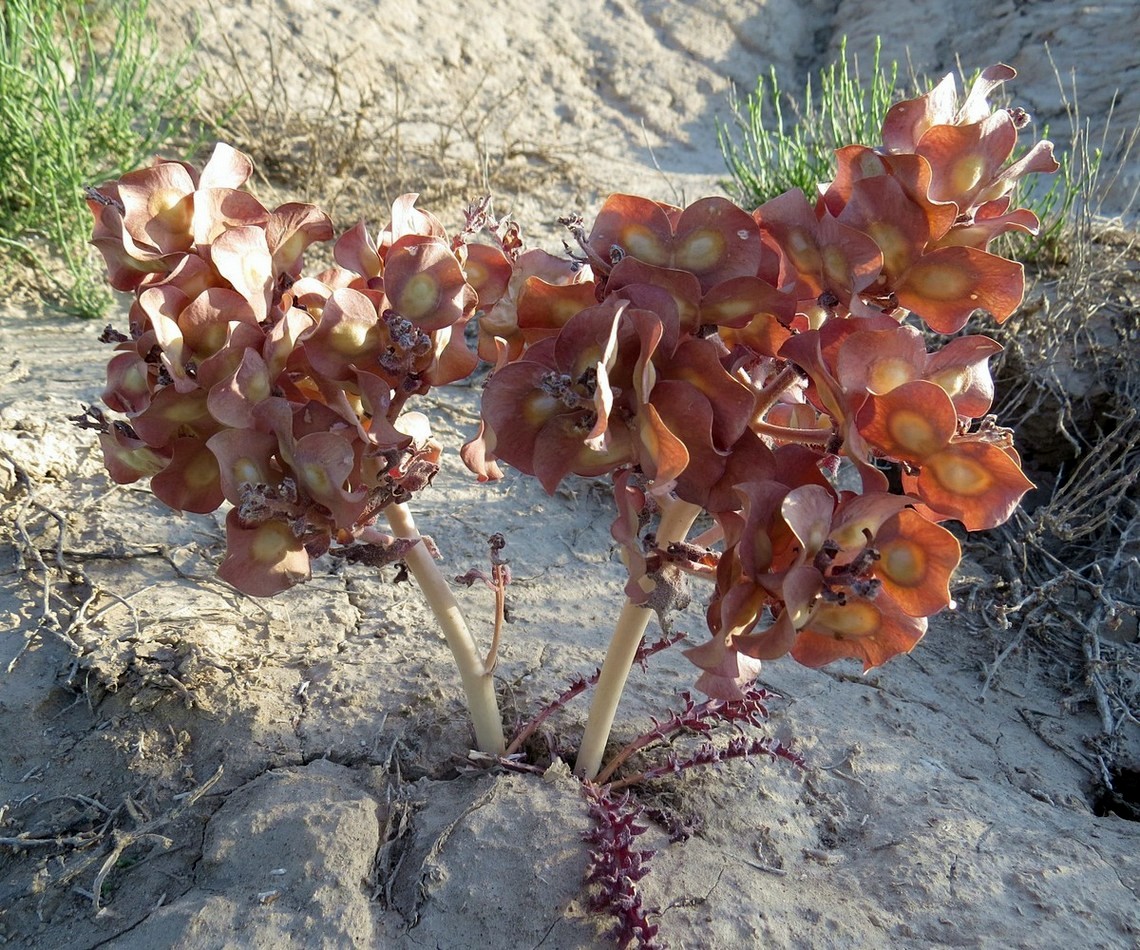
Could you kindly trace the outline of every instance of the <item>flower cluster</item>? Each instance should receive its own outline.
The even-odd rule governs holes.
[[[303,253],[311,244],[333,239],[328,217],[312,205],[286,204],[270,212],[242,187],[253,169],[247,157],[221,144],[201,172],[181,162],[160,160],[88,195],[95,222],[93,242],[104,256],[112,286],[135,294],[128,334],[107,330],[117,349],[108,366],[104,403],[123,417],[112,424],[98,416],[106,467],[119,484],[150,476],[154,495],[176,510],[205,513],[228,502],[227,553],[218,573],[247,594],[270,595],[310,576],[310,560],[334,546],[346,556],[374,564],[402,556],[408,545],[376,530],[376,517],[390,505],[402,503],[434,478],[440,454],[425,415],[404,411],[409,398],[470,373],[478,359],[464,344],[463,329],[478,302],[477,282],[510,277],[504,252],[468,259],[464,242],[451,243],[438,220],[416,209],[413,194],[396,200],[389,225],[374,238],[361,223],[335,241],[335,266],[314,276],[302,276]]]
[[[837,151],[837,176],[811,197],[791,191],[748,213],[722,198],[705,198],[683,209],[623,194],[608,199],[588,232],[580,219],[566,221],[580,248],[575,273],[515,272],[509,308],[499,307],[481,350],[498,363],[482,398],[483,429],[463,455],[482,479],[498,477],[497,459],[535,477],[551,492],[566,475],[613,476],[618,513],[613,529],[630,573],[629,600],[661,610],[685,601],[685,576],[706,577],[715,587],[706,615],[712,639],[686,653],[703,672],[697,685],[710,696],[739,700],[761,661],[787,654],[812,667],[853,656],[869,668],[913,647],[926,630],[928,617],[951,604],[949,582],[961,550],[942,522],[955,519],[971,531],[1004,523],[1031,485],[1022,472],[1010,433],[988,416],[993,390],[986,360],[1001,348],[985,336],[960,336],[932,353],[921,328],[956,335],[979,308],[1004,321],[1023,298],[1023,267],[986,250],[995,237],[1010,230],[1036,231],[1034,214],[1011,206],[1011,189],[1024,174],[1057,169],[1047,141],[1010,163],[1024,112],[989,107],[985,97],[1014,71],[1000,64],[983,72],[960,106],[951,76],[923,97],[895,105],[884,120],[882,147],[850,146]],[[695,540],[654,535],[651,516],[680,502],[711,514],[714,527]]]

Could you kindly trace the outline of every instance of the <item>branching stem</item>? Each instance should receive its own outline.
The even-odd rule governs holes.
[[[781,395],[800,379],[800,372],[790,363],[785,366],[757,392],[757,402],[750,427],[758,434],[767,436],[784,443],[795,443],[811,445],[826,445],[834,435],[832,430],[786,427],[765,421],[764,417],[773,407]]]
[[[655,742],[662,741],[667,741],[667,737],[661,735],[654,730],[639,737],[628,744],[610,760],[598,775],[596,780],[598,785],[606,785],[619,768],[635,753]]]
[[[755,410],[755,418],[759,420],[771,409],[781,395],[786,391],[801,377],[793,365],[789,364],[783,367],[762,389],[757,392],[757,402]]]
[[[554,712],[564,707],[567,703],[586,690],[592,681],[596,683],[596,676],[589,679],[579,679],[553,701],[546,706],[521,729],[507,748],[506,756],[514,755],[522,746]]]
[[[413,546],[405,557],[405,562],[423,593],[443,633],[458,667],[474,727],[479,751],[499,755],[506,750],[501,718],[494,691],[492,674],[481,657],[451,589],[425,545],[421,543]],[[397,538],[420,539],[410,511],[403,504],[387,506],[384,513]]]

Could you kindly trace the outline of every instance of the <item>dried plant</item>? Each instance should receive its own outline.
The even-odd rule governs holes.
[[[1063,173],[1068,181],[1062,227],[1054,221],[1043,245],[1050,253],[1033,255],[1026,305],[996,334],[1005,349],[996,359],[994,375],[1000,392],[995,408],[1013,426],[1039,488],[1026,507],[990,536],[971,536],[966,549],[998,579],[980,588],[972,582],[963,585],[962,594],[993,631],[994,660],[984,670],[983,694],[1000,678],[1003,666],[1014,654],[1037,647],[1069,693],[1072,706],[1089,704],[1101,722],[1101,733],[1073,753],[1109,797],[1114,793],[1115,777],[1135,762],[1127,735],[1140,721],[1140,638],[1136,637],[1140,601],[1140,511],[1136,490],[1140,461],[1140,375],[1134,358],[1140,281],[1135,270],[1136,236],[1103,214],[1106,195],[1114,187],[1125,214],[1135,210],[1137,192],[1119,194],[1121,166],[1139,137],[1136,124],[1110,115],[1098,131],[1080,116],[1075,79],[1070,88],[1057,76],[1071,128],[1071,144]],[[1023,240],[1009,246],[1024,252]]]
[[[511,576],[501,535],[491,538],[490,571],[470,570],[455,582],[486,584],[495,595],[495,633],[482,656],[407,506],[432,484],[442,449],[414,401],[433,388],[470,376],[482,357],[495,365],[483,391],[481,429],[460,454],[482,481],[501,477],[500,460],[554,490],[570,475],[610,477],[616,511],[611,529],[629,574],[611,645],[599,671],[576,766],[591,804],[591,906],[615,916],[618,943],[655,947],[658,931],[637,890],[652,852],[637,848],[639,808],[623,790],[691,768],[759,755],[802,765],[792,748],[745,731],[766,721],[768,694],[753,685],[762,661],[787,655],[813,668],[849,656],[868,669],[915,648],[933,614],[954,605],[949,586],[962,549],[944,521],[979,533],[1011,522],[1030,487],[1010,432],[991,413],[995,389],[987,363],[1002,347],[988,336],[958,335],[979,308],[1005,322],[1023,300],[1023,266],[989,249],[1001,234],[1036,231],[1034,213],[1012,206],[1012,188],[1025,174],[1056,170],[1048,141],[1011,160],[1025,113],[990,107],[986,97],[1014,71],[1000,64],[982,72],[960,104],[953,78],[887,112],[880,146],[848,145],[837,152],[837,174],[813,202],[794,189],[749,212],[719,197],[680,208],[625,194],[609,197],[592,224],[567,216],[574,247],[565,260],[525,248],[517,224],[493,217],[488,199],[471,206],[456,236],[404,194],[379,233],[360,222],[334,239],[331,267],[306,275],[304,254],[336,236],[329,215],[312,205],[288,203],[270,211],[243,188],[254,171],[248,156],[221,144],[203,169],[163,160],[88,193],[96,247],[103,253],[112,287],[135,294],[127,333],[113,330],[103,410],[88,408],[78,423],[97,430],[109,473],[123,485],[149,476],[152,492],[176,511],[210,512],[228,504],[222,577],[244,593],[267,597],[308,578],[311,559],[328,553],[369,566],[405,563],[420,586],[456,659],[483,762],[534,771],[519,750],[528,737],[591,681],[576,682],[506,745],[492,680]],[[642,642],[649,620],[687,606],[703,581],[709,640],[686,650],[700,692],[602,762],[622,691],[632,665],[681,638]],[[1079,488],[1052,512],[1074,539],[1120,530],[1118,518],[1096,512],[1098,495]],[[1111,612],[1102,563],[1077,577]],[[1126,471],[1140,438],[1104,456],[1105,471]],[[689,537],[702,512],[713,526]],[[737,730],[726,742],[713,733],[720,724]],[[473,351],[464,331],[474,321]]]
[[[100,410],[88,410],[80,424],[98,430],[108,472],[122,485],[150,475],[154,494],[175,510],[206,513],[228,503],[226,553],[218,575],[249,595],[269,596],[308,578],[311,559],[328,552],[376,567],[399,559],[408,565],[428,599],[460,667],[481,749],[501,752],[505,741],[492,683],[494,651],[480,658],[449,588],[415,527],[406,502],[432,483],[441,453],[426,416],[406,409],[410,399],[471,373],[478,359],[464,344],[463,329],[493,273],[479,278],[460,238],[452,244],[438,220],[414,207],[415,196],[403,196],[393,205],[391,222],[374,238],[362,222],[339,237],[333,249],[338,264],[313,277],[301,276],[305,249],[334,235],[328,217],[314,206],[290,203],[270,212],[241,187],[253,172],[249,157],[220,144],[201,173],[179,162],[159,161],[88,195],[96,222],[93,242],[104,254],[112,287],[135,294],[128,333],[109,330],[105,339],[115,345],[103,402],[125,418],[110,422]],[[394,534],[375,526],[383,515]]]
[[[369,215],[378,198],[389,205],[401,194],[413,191],[435,206],[469,200],[472,194],[489,193],[505,196],[579,175],[573,164],[574,146],[557,147],[524,139],[516,115],[529,107],[526,77],[509,90],[498,89],[495,62],[483,62],[475,77],[466,82],[461,98],[445,108],[395,59],[379,57],[334,31],[316,32],[299,44],[288,23],[266,2],[256,28],[261,56],[254,60],[220,31],[221,55],[203,80],[203,112],[213,117],[214,135],[251,155],[256,165],[259,190],[266,194],[294,196],[321,206],[338,226]],[[298,92],[297,73],[306,79]]]

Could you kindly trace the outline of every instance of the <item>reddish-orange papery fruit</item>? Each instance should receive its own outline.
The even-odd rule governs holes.
[[[1024,114],[987,106],[986,96],[1014,72],[1001,65],[985,71],[960,107],[950,77],[929,94],[891,108],[879,149],[853,145],[838,150],[836,178],[810,197],[791,191],[749,214],[718,197],[681,208],[630,195],[607,198],[592,225],[568,218],[581,252],[572,278],[543,284],[528,276],[511,309],[479,315],[482,352],[497,363],[483,394],[483,432],[465,451],[482,478],[496,476],[495,457],[538,478],[551,493],[568,474],[613,476],[619,512],[613,530],[629,572],[629,602],[658,608],[679,601],[678,574],[714,582],[706,616],[712,639],[686,653],[703,671],[698,685],[718,698],[739,698],[760,661],[788,653],[809,666],[851,656],[870,668],[914,647],[932,615],[952,604],[948,583],[961,555],[957,539],[938,522],[954,520],[973,531],[1005,522],[1031,485],[1021,471],[1010,433],[988,416],[994,390],[987,362],[1001,347],[984,335],[963,336],[930,350],[916,320],[941,333],[957,333],[978,309],[1004,321],[1023,297],[1022,265],[987,250],[994,237],[1011,230],[1035,232],[1035,216],[1012,205],[1012,187],[1025,173],[1055,170],[1049,143],[1039,143],[1020,162],[1009,161]],[[691,504],[711,514],[713,549],[654,538],[653,512]],[[894,493],[884,469],[897,468]],[[856,481],[839,476],[849,466]]]
[[[327,215],[313,206],[289,203],[271,212],[241,188],[253,170],[247,156],[220,144],[201,173],[185,163],[161,161],[88,194],[96,224],[93,241],[105,257],[112,286],[135,293],[128,334],[110,334],[117,351],[109,363],[104,403],[123,418],[99,423],[108,471],[121,484],[149,476],[154,494],[177,510],[207,513],[228,502],[227,552],[218,573],[247,594],[270,595],[308,577],[311,558],[336,545],[352,544],[367,529],[374,564],[385,556],[372,525],[385,507],[405,501],[434,477],[440,456],[425,417],[404,411],[409,398],[470,373],[478,361],[463,341],[463,328],[480,300],[463,267],[468,260],[489,303],[507,290],[511,268],[501,244],[469,249],[463,240],[452,244],[439,221],[415,208],[413,195],[396,200],[388,226],[374,239],[362,222],[340,237],[333,252],[340,265],[313,276],[302,275],[303,253],[312,243],[334,237]]]
[[[472,374],[480,357],[495,365],[483,392],[481,429],[461,455],[484,481],[501,476],[498,460],[536,477],[550,493],[569,475],[612,476],[619,510],[612,530],[628,570],[628,606],[666,611],[687,600],[686,577],[712,583],[705,616],[712,639],[688,652],[709,695],[738,699],[761,661],[787,654],[811,666],[850,656],[871,667],[915,646],[932,615],[951,604],[949,584],[961,550],[943,521],[980,531],[1006,521],[1029,488],[1009,432],[988,415],[994,394],[987,362],[1001,347],[976,333],[932,349],[920,328],[956,335],[980,309],[1002,322],[1022,301],[1022,266],[988,250],[995,236],[1038,228],[1031,211],[1013,206],[1013,186],[1026,174],[1056,169],[1047,141],[1010,161],[1024,113],[988,106],[988,94],[1014,72],[1002,64],[984,71],[960,105],[952,80],[889,110],[879,148],[853,144],[837,150],[837,175],[814,194],[787,193],[750,212],[723,198],[703,198],[685,209],[628,194],[609,197],[591,224],[568,218],[578,250],[566,260],[523,247],[516,226],[494,221],[486,203],[473,205],[457,237],[403,195],[380,232],[359,223],[335,241],[335,266],[314,275],[303,272],[303,251],[334,236],[327,216],[312,206],[290,203],[270,212],[242,187],[253,169],[247,157],[222,145],[202,170],[163,160],[89,194],[95,235],[114,287],[134,293],[129,333],[115,335],[104,400],[117,420],[96,419],[109,472],[120,483],[150,476],[155,495],[179,510],[206,512],[229,503],[223,577],[252,594],[271,594],[305,578],[315,555],[349,549],[372,564],[400,554],[374,526],[377,516],[429,484],[441,453],[426,418],[408,410],[417,395]],[[709,516],[698,545],[687,531],[702,510]],[[478,343],[468,349],[464,333],[473,319]]]

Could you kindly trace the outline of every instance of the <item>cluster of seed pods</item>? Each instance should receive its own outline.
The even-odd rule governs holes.
[[[243,592],[270,595],[309,577],[311,559],[337,545],[341,554],[375,564],[400,557],[406,545],[374,528],[378,514],[429,484],[438,469],[439,450],[425,415],[405,410],[409,398],[470,374],[478,359],[463,343],[463,330],[479,299],[439,221],[415,208],[413,195],[396,200],[388,226],[374,239],[361,224],[342,235],[333,247],[337,265],[313,277],[301,275],[302,253],[313,243],[334,237],[327,215],[310,205],[288,204],[270,212],[241,188],[253,169],[247,157],[221,144],[200,174],[181,162],[160,161],[88,195],[96,219],[94,242],[104,254],[112,286],[135,294],[128,334],[108,331],[117,351],[110,361],[103,402],[123,418],[97,421],[107,469],[120,484],[150,476],[154,495],[174,509],[204,513],[228,503],[226,554],[218,573]]]
[[[921,328],[954,335],[979,308],[1004,321],[1023,299],[1023,267],[986,250],[995,237],[1012,229],[1034,233],[1038,221],[1028,209],[1011,209],[1011,189],[1025,173],[1056,170],[1049,143],[1039,143],[1017,162],[1009,162],[1025,114],[988,106],[986,95],[1014,72],[1000,64],[983,72],[961,105],[950,76],[926,96],[894,105],[885,119],[881,148],[850,146],[837,151],[837,176],[811,199],[793,190],[748,213],[722,198],[706,198],[682,209],[623,194],[609,198],[590,229],[569,221],[579,243],[580,272],[553,283],[539,273],[527,277],[516,292],[513,323],[502,319],[494,329],[498,364],[483,397],[484,429],[466,456],[482,477],[496,477],[495,457],[538,478],[549,492],[567,475],[613,475],[619,515],[612,528],[631,574],[627,592],[633,602],[661,607],[678,596],[677,574],[703,576],[715,585],[706,615],[712,639],[686,653],[703,671],[698,686],[712,696],[737,699],[762,660],[789,654],[808,666],[854,656],[869,668],[913,647],[926,630],[928,617],[951,604],[949,582],[960,556],[959,543],[940,522],[954,520],[974,531],[1004,523],[1029,488],[1009,432],[988,416],[994,390],[986,362],[1001,347],[985,336],[959,336],[932,353]],[[657,546],[649,515],[670,497],[707,511],[715,525],[697,541]]]
[[[1028,488],[1009,432],[987,415],[994,394],[986,360],[1001,348],[985,336],[958,336],[932,353],[923,329],[956,335],[979,308],[1005,320],[1023,298],[1022,267],[987,250],[994,237],[1011,230],[1036,231],[1034,214],[1011,206],[1011,190],[1022,175],[1056,169],[1048,142],[1010,162],[1024,114],[988,106],[985,97],[1014,71],[1000,65],[984,71],[960,105],[952,79],[889,110],[880,147],[840,148],[836,178],[810,197],[792,191],[749,213],[723,198],[705,198],[683,209],[628,195],[609,197],[589,229],[578,219],[567,220],[578,249],[566,259],[522,248],[515,227],[499,225],[478,205],[455,240],[406,195],[376,238],[360,224],[335,241],[335,268],[302,277],[302,254],[311,243],[334,237],[327,216],[309,205],[289,204],[270,212],[240,188],[251,172],[248,158],[222,145],[200,174],[183,163],[161,161],[88,195],[113,287],[135,293],[128,334],[118,334],[103,401],[122,418],[98,422],[108,470],[121,483],[149,476],[155,495],[175,509],[206,513],[230,502],[222,576],[248,594],[269,595],[309,576],[309,559],[333,548],[374,564],[400,557],[402,547],[373,527],[379,513],[430,483],[440,454],[425,416],[406,409],[410,397],[471,374],[481,358],[495,365],[482,395],[482,429],[461,454],[481,480],[501,477],[498,460],[537,478],[549,493],[568,475],[612,476],[618,513],[612,532],[625,553],[631,602],[664,609],[677,601],[687,575],[709,581],[708,641],[689,650],[705,693],[737,699],[762,660],[789,654],[809,666],[854,656],[870,668],[915,645],[933,614],[951,604],[949,582],[961,551],[945,520],[979,531],[1006,521]],[[700,537],[659,546],[652,531],[654,512],[677,500],[707,512],[712,524]],[[473,318],[479,334],[472,353],[463,330]]]

